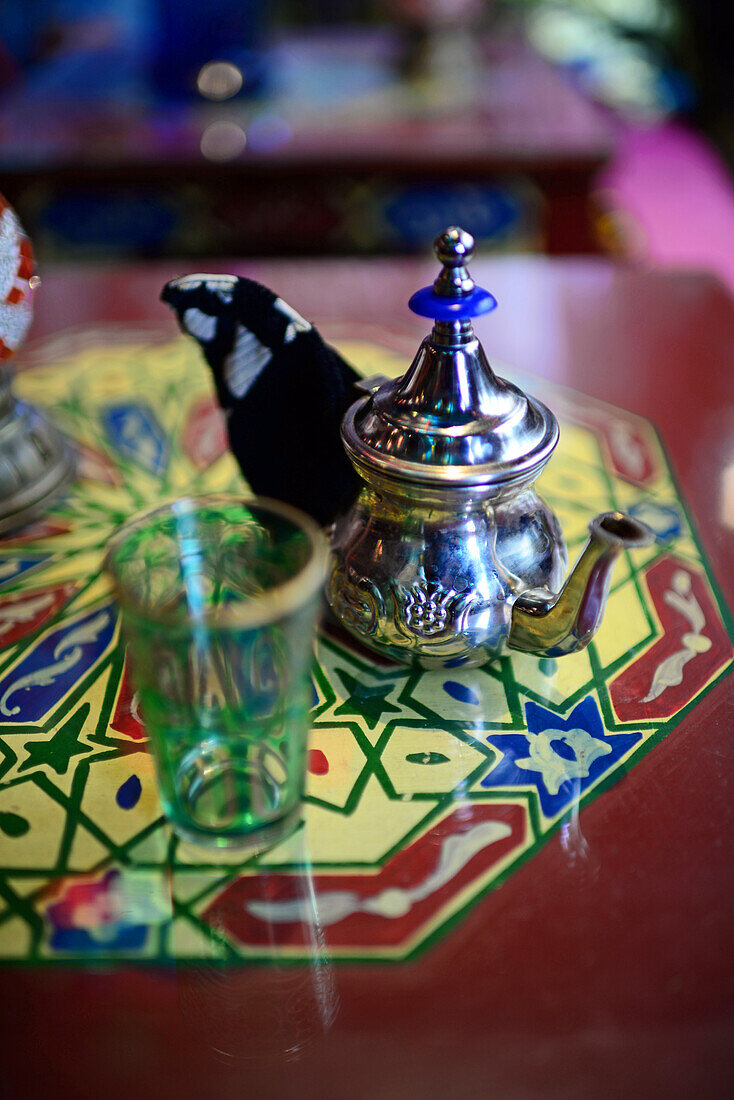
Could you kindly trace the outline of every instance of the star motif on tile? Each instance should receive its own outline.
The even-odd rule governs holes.
[[[77,764],[83,761],[89,762],[108,755],[114,750],[114,743],[104,739],[96,739],[89,727],[90,717],[94,704],[86,701],[79,704],[62,719],[57,718],[44,725],[11,728],[6,731],[5,749],[9,752],[8,758],[0,762],[0,774],[3,785],[42,773],[62,789],[67,792],[73,779]],[[140,748],[139,743],[133,742],[129,747],[134,750]],[[54,729],[54,721],[62,723]]]
[[[592,765],[597,758],[611,753],[611,746],[580,728],[565,730],[552,727],[536,733],[527,732],[526,736],[530,747],[529,755],[524,758],[516,758],[515,763],[518,768],[539,773],[550,795],[556,795],[563,783],[588,776]]]
[[[335,716],[361,714],[370,729],[374,729],[381,720],[384,713],[400,713],[400,707],[388,701],[386,697],[396,686],[395,682],[379,683],[367,683],[337,667],[336,671],[349,695],[333,712]]]
[[[41,741],[31,741],[25,743],[26,758],[17,770],[21,773],[35,767],[48,767],[59,775],[65,774],[73,758],[80,755],[87,754],[93,750],[80,742],[80,735],[91,708],[90,703],[85,703],[62,725],[50,739]]]
[[[583,793],[616,765],[642,738],[641,732],[608,733],[604,727],[596,699],[590,695],[577,704],[566,719],[540,705],[530,701],[525,704],[527,731],[520,733],[491,732],[486,740],[503,754],[481,783],[484,788],[510,787],[527,788],[529,784],[536,789],[542,812],[548,818],[552,818],[578,800]]]

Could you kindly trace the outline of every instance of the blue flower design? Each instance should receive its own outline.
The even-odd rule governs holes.
[[[610,734],[605,730],[596,700],[591,694],[579,702],[565,719],[537,703],[529,702],[525,706],[527,733],[493,732],[487,735],[487,741],[502,753],[500,760],[482,781],[482,786],[489,788],[535,786],[543,813],[547,817],[553,817],[578,799],[580,795],[615,766],[643,736],[640,732]]]

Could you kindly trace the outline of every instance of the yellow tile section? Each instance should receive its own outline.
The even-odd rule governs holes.
[[[314,865],[324,862],[374,862],[379,860],[433,809],[432,802],[390,800],[376,779],[371,778],[365,786],[355,810],[350,816],[335,818],[334,812],[312,804],[305,804],[304,813],[307,833],[305,844]],[[264,867],[297,861],[303,850],[304,839],[295,834],[266,854],[259,863]]]
[[[559,447],[538,481],[537,487],[541,496],[551,498],[557,497],[589,508],[589,519],[598,512],[612,507],[609,487],[605,476],[594,468],[582,462],[574,455],[564,451]]]
[[[145,751],[96,762],[91,769],[84,792],[83,809],[87,816],[99,824],[114,843],[123,844],[161,816],[161,810],[156,788],[152,760]],[[141,782],[141,793],[136,805],[129,809],[122,809],[117,803],[116,794],[120,787],[135,774]]]
[[[572,456],[576,461],[595,466],[603,465],[603,462],[597,438],[592,430],[575,424],[564,418],[559,418],[560,435],[559,448],[563,454]]]
[[[554,659],[541,659],[530,654],[514,653],[512,657],[513,671],[518,685],[523,685],[542,698],[560,706],[564,701],[585,686],[593,687],[593,677],[588,650],[583,651]]]
[[[351,730],[343,727],[319,727],[311,729],[308,745],[310,750],[323,753],[328,765],[328,772],[320,775],[309,772],[307,776],[306,793],[323,801],[343,808],[353,788],[355,782],[366,763],[366,759]]]
[[[137,862],[156,863],[161,863],[165,861],[168,852],[171,835],[171,829],[166,822],[162,821],[158,828],[147,834],[144,839],[129,850],[132,859]]]
[[[33,782],[29,780],[0,790],[0,814],[13,814],[16,819],[17,835],[7,836],[7,829],[0,839],[0,868],[52,868],[55,863],[66,819],[65,810]]]
[[[462,788],[469,776],[482,765],[491,766],[492,761],[489,756],[449,733],[439,729],[398,727],[392,731],[389,740],[381,755],[381,760],[390,780],[398,795],[427,794],[447,794]]]
[[[414,352],[402,355],[386,348],[378,347],[373,342],[354,340],[338,341],[339,351],[350,364],[361,374],[365,377],[379,373],[391,378],[399,377],[406,371],[412,360]],[[416,352],[420,342],[419,338],[415,343]]]
[[[31,943],[31,934],[29,926],[20,917],[14,916],[0,923],[0,957],[6,958],[21,957],[26,955],[30,949]]]
[[[568,549],[569,566],[573,566],[588,538],[589,532],[589,521],[600,511],[589,508],[576,509],[569,506],[565,501],[553,499],[548,501],[555,508]]]
[[[20,897],[25,897],[41,889],[46,884],[47,880],[45,877],[27,877],[8,877],[7,881],[12,890]]]
[[[42,577],[44,586],[77,581],[81,578],[86,578],[98,571],[101,567],[103,555],[103,548],[88,550],[81,550],[76,553],[53,560],[48,565],[44,567]],[[35,587],[36,579],[31,574],[25,583],[17,587]],[[58,540],[58,551],[64,553],[63,536]]]
[[[509,723],[511,718],[503,682],[482,669],[471,668],[467,669],[454,669],[424,673],[411,691],[409,698],[436,712],[446,719],[460,722],[469,728],[478,723]],[[448,682],[449,690],[445,686]]]
[[[67,861],[68,869],[77,872],[88,872],[110,857],[109,849],[98,841],[90,832],[79,823],[75,830],[72,844]]]
[[[634,646],[648,637],[651,631],[637,592],[633,582],[629,580],[610,596],[603,622],[595,638],[596,649],[603,667],[625,654]]]
[[[175,956],[185,958],[221,958],[225,952],[223,947],[211,939],[197,927],[184,917],[180,917],[175,920],[172,928],[169,933],[169,949]]]
[[[205,890],[213,889],[217,883],[224,883],[224,873],[215,869],[203,871],[184,870],[176,872],[173,877],[172,884],[173,895],[176,901],[186,902],[197,895],[204,894]]]

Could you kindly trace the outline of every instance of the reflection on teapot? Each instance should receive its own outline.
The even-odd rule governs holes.
[[[407,372],[398,380],[376,379],[364,383],[368,392],[348,409],[341,428],[346,452],[364,483],[356,503],[334,524],[328,596],[333,611],[346,629],[368,647],[392,659],[429,668],[480,665],[512,648],[553,658],[585,647],[603,618],[614,563],[622,550],[649,545],[654,537],[644,524],[619,512],[606,513],[591,521],[589,542],[564,585],[568,556],[557,518],[533,488],[560,436],[556,418],[546,406],[494,374],[474,333],[470,319],[497,307],[492,295],[474,284],[466,268],[475,244],[469,234],[453,226],[438,237],[433,248],[444,267],[433,285],[418,291],[410,300],[411,310],[435,321]]]

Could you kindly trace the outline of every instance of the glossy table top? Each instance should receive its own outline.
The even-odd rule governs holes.
[[[494,891],[477,903],[450,934],[413,962],[336,966],[338,1010],[329,1029],[289,1055],[248,1041],[243,1022],[256,1004],[271,1012],[289,979],[283,969],[212,973],[180,966],[161,971],[127,968],[3,971],[2,1046],[15,1094],[153,1095],[374,1096],[509,1096],[726,1095],[732,1080],[731,970],[733,819],[729,789],[732,760],[730,679],[715,686],[665,741],[581,813],[581,826],[593,860],[584,867],[570,859],[557,836]],[[490,359],[577,389],[650,418],[660,433],[725,600],[734,606],[734,371],[734,307],[726,292],[706,275],[620,270],[602,262],[507,259],[472,265],[474,278],[494,292],[501,308],[476,325]],[[219,265],[268,283],[335,342],[346,327],[379,344],[383,331],[411,357],[425,328],[403,305],[414,289],[433,278],[433,264],[380,262]],[[188,264],[128,268],[51,268],[42,272],[33,336],[50,337],[68,325],[121,324],[176,331],[157,297],[164,280],[191,268]],[[223,1021],[219,1033],[241,1017],[237,1052],[210,1033],[212,1021]]]

